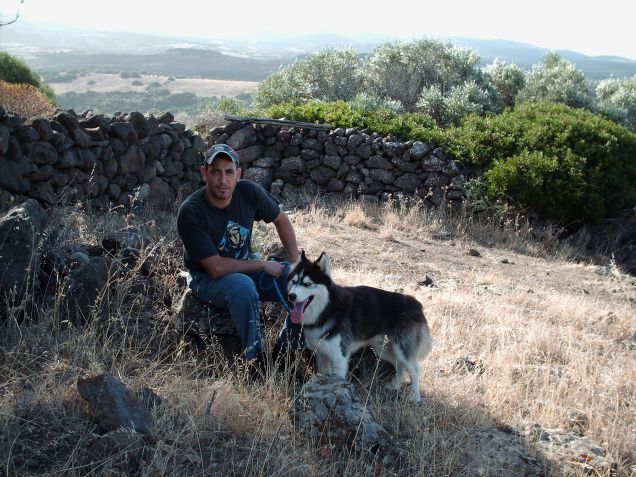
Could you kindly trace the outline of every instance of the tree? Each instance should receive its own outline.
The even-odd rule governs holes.
[[[603,114],[620,123],[622,122],[636,131],[636,74],[632,77],[623,79],[610,78],[603,81],[597,86],[596,93],[598,100],[597,109]]]
[[[526,80],[524,71],[515,64],[497,60],[483,69],[487,79],[492,85],[497,92],[504,106],[509,107],[514,106],[516,97],[525,85]]]
[[[351,100],[360,91],[362,84],[361,60],[353,50],[343,50],[327,49],[283,67],[278,71],[270,75],[259,84],[254,96],[254,103],[257,108],[266,108],[272,105],[284,102],[292,102],[301,103],[312,99],[323,101]]]
[[[519,94],[520,99],[524,101],[548,101],[565,104],[572,107],[592,109],[593,105],[593,99],[586,76],[570,62],[561,58],[557,53],[551,52],[544,56],[543,62],[533,66],[526,78],[526,84]]]
[[[483,79],[478,67],[479,57],[473,50],[458,47],[449,42],[425,38],[409,43],[398,42],[384,44],[376,49],[366,65],[365,72],[369,91],[378,96],[400,101],[406,111],[415,111],[420,97],[425,89],[430,90],[435,87],[443,97],[454,87],[472,79],[479,82]]]
[[[484,115],[493,112],[499,112],[501,108],[501,103],[496,91],[488,84],[479,85],[476,81],[471,79],[452,87],[445,96],[437,85],[424,89],[417,104],[419,110],[428,114],[434,119],[439,126],[457,125],[462,118],[470,114]]]

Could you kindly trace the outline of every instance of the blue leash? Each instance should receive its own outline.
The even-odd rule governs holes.
[[[276,292],[281,303],[287,311],[287,312],[291,312],[291,308],[288,303],[283,297],[279,287],[276,279],[274,278],[273,280],[274,288]]]

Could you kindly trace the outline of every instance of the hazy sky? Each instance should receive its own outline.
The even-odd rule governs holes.
[[[107,0],[103,2],[84,0],[23,0],[20,17],[38,23],[79,26],[114,31],[133,31],[221,38],[269,33],[331,32],[341,34],[365,32],[394,35],[465,36],[487,39],[504,39],[524,42],[552,49],[569,49],[592,55],[610,54],[636,59],[636,0],[605,0],[601,2],[574,0],[534,0],[523,2],[512,0],[446,0],[431,2],[419,0],[387,0],[380,2],[358,0],[278,2],[247,0],[215,2],[187,0],[160,2],[156,0]],[[0,0],[0,13],[6,15],[15,10],[18,0]]]

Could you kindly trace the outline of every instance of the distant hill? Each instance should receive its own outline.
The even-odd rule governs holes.
[[[221,79],[259,81],[282,65],[292,61],[298,57],[330,47],[349,47],[360,53],[370,54],[378,45],[398,39],[387,35],[359,34],[347,36],[333,34],[273,35],[235,38],[227,40],[133,33],[87,31],[78,29],[43,28],[21,20],[13,24],[0,28],[0,44],[2,49],[22,57],[33,67],[39,70],[56,71],[76,70],[110,72],[140,72],[178,76],[198,76]],[[489,64],[496,58],[515,63],[526,70],[540,61],[548,49],[528,44],[499,39],[487,40],[452,36],[449,40],[461,46],[473,48],[479,53],[483,65]],[[562,57],[572,62],[592,80],[596,81],[612,76],[621,78],[636,75],[636,60],[614,56],[589,56],[569,50],[556,50]]]

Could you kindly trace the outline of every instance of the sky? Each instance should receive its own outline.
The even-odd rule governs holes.
[[[448,0],[429,2],[422,0],[385,0],[381,2],[370,0],[323,0],[319,2],[269,2],[261,0],[243,0],[228,2],[181,0],[174,2],[159,2],[155,0],[108,0],[102,3],[83,0],[24,0],[20,6],[18,0],[0,0],[0,12],[6,19],[19,5],[21,18],[40,24],[77,26],[108,31],[126,31],[220,38],[255,36],[270,33],[293,33],[328,32],[346,35],[352,33],[377,33],[403,38],[418,36],[448,37],[463,36],[484,39],[501,39],[524,42],[551,49],[568,49],[591,55],[615,55],[636,59],[636,0],[606,0],[602,2],[574,0],[534,0],[526,2],[511,0]]]

